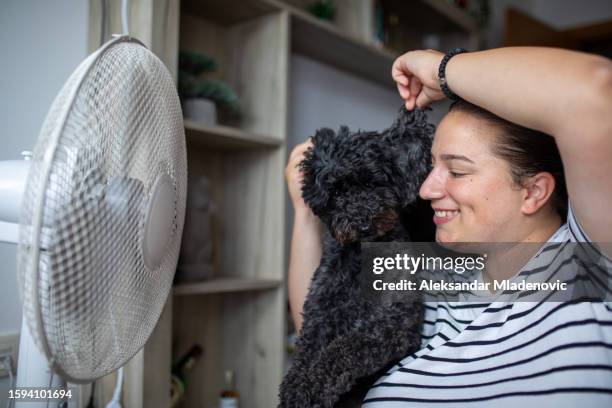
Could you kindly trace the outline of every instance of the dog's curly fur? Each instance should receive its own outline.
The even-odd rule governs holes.
[[[420,345],[420,329],[423,311],[420,302],[396,302],[389,304],[376,304],[363,297],[357,277],[360,272],[360,241],[409,241],[423,231],[410,222],[422,218],[416,205],[419,188],[430,168],[430,151],[434,127],[428,123],[424,112],[417,110],[410,112],[402,108],[399,117],[390,128],[382,132],[351,132],[344,126],[336,133],[329,129],[320,129],[313,138],[313,147],[307,151],[301,166],[304,174],[303,199],[328,228],[324,241],[321,262],[313,277],[303,310],[304,319],[293,363],[280,388],[280,406],[285,408],[358,406],[370,385],[381,373],[406,355],[415,351]],[[431,240],[433,231],[431,227],[426,235],[419,234],[418,241]]]

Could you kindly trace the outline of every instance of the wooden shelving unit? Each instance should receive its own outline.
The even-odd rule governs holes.
[[[316,19],[300,7],[300,0],[291,3],[275,0],[182,0],[179,47],[203,52],[214,57],[220,65],[219,78],[229,82],[238,93],[244,108],[244,120],[237,126],[205,126],[185,121],[188,144],[190,176],[204,175],[211,180],[214,200],[222,211],[214,221],[215,279],[200,283],[176,286],[174,290],[173,319],[173,358],[183,353],[194,343],[200,343],[209,351],[190,375],[190,384],[199,384],[187,390],[184,407],[214,407],[221,386],[221,375],[226,368],[237,372],[237,386],[244,404],[256,408],[277,406],[278,389],[285,365],[285,273],[283,269],[284,229],[284,185],[282,173],[284,167],[287,112],[286,99],[290,53],[299,53],[384,86],[393,86],[389,73],[397,53],[343,31],[342,27]],[[429,22],[450,38],[473,29],[460,10],[451,9],[445,1],[410,1]],[[390,5],[401,15],[406,11],[405,1]]]
[[[265,2],[199,1],[182,0],[178,49],[189,49],[212,56],[218,63],[218,77],[230,84],[240,98],[242,115],[239,123],[207,126],[185,120],[190,178],[204,176],[210,180],[211,192],[216,209],[212,220],[214,278],[204,282],[179,285],[174,288],[172,324],[172,354],[175,359],[197,343],[204,347],[204,356],[189,375],[189,384],[198,384],[187,389],[182,407],[212,407],[218,405],[219,392],[223,387],[223,374],[227,369],[235,372],[237,388],[244,406],[269,407],[277,405],[277,389],[283,374],[285,330],[284,239],[284,192],[283,171],[285,158],[287,70],[289,50],[289,14]]]
[[[285,367],[286,312],[285,229],[285,190],[283,174],[286,159],[289,65],[291,52],[302,54],[378,84],[391,87],[390,68],[398,53],[373,44],[368,38],[371,27],[363,32],[348,31],[341,25],[318,20],[305,11],[306,0],[167,0],[164,8],[149,0],[131,0],[131,31],[165,62],[172,73],[176,74],[179,49],[189,49],[202,52],[215,58],[219,66],[218,78],[227,81],[241,100],[242,119],[239,123],[211,126],[185,121],[188,155],[189,177],[208,177],[216,209],[212,221],[213,261],[214,277],[205,282],[176,285],[148,345],[128,365],[124,397],[125,407],[169,407],[170,363],[196,343],[203,345],[204,355],[189,374],[189,385],[181,407],[217,407],[225,369],[234,370],[242,407],[265,408],[277,406],[278,389]],[[434,31],[441,33],[443,48],[458,45],[474,48],[476,34],[475,25],[464,12],[443,0],[382,0],[400,16],[408,16],[413,43],[421,41],[424,34]],[[97,48],[100,29],[100,1],[90,0],[90,50]],[[115,378],[109,377],[99,381],[100,405],[112,393]],[[110,32],[120,31],[118,7],[114,6],[109,17]],[[361,11],[374,4],[372,0],[337,0],[351,6],[361,1]]]

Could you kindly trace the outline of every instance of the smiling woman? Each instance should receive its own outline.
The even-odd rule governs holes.
[[[572,286],[571,294],[579,292],[579,279],[599,289],[609,300],[612,278],[612,262],[597,245],[589,244],[590,256],[584,256],[576,242],[611,241],[612,218],[603,204],[612,200],[612,163],[612,62],[603,58],[564,50],[526,47],[494,50],[455,56],[447,66],[448,85],[463,99],[455,104],[439,125],[432,145],[433,169],[419,191],[422,198],[432,201],[437,242],[481,242],[540,243],[540,249],[520,270],[492,271],[488,264],[482,280],[521,285],[529,278],[544,282],[563,275],[562,285]],[[422,349],[400,361],[377,380],[365,398],[364,407],[439,406],[499,407],[526,406],[612,406],[612,308],[599,297],[587,295],[563,302],[527,302],[519,294],[510,301],[500,297],[484,302],[427,302],[422,333]],[[436,81],[436,69],[443,55],[434,50],[409,52],[395,61],[393,74],[408,110],[445,97]],[[505,264],[513,255],[511,251],[498,257],[497,264]]]
[[[612,218],[608,212],[612,196],[612,62],[602,57],[559,49],[528,47],[515,47],[460,54],[446,59],[446,84],[460,99],[440,123],[432,146],[433,168],[419,191],[422,198],[432,201],[437,242],[483,242],[538,243],[539,251],[519,270],[492,272],[488,262],[482,280],[500,279],[515,283],[528,280],[544,282],[563,277],[563,282],[574,289],[590,284],[610,299],[612,284],[612,250],[600,242],[612,242]],[[362,404],[368,407],[444,406],[469,407],[612,406],[612,308],[600,297],[587,295],[564,302],[526,301],[518,291],[515,297],[477,302],[426,302],[421,349],[390,368],[371,387]],[[300,173],[294,166],[301,161],[309,142],[295,148],[285,171],[296,214],[289,272],[289,298],[298,330],[300,326],[300,312],[312,273],[316,268],[320,253],[318,222],[300,197]],[[408,110],[445,98],[438,79],[443,54],[433,50],[411,51],[397,58],[391,72]],[[587,259],[574,248],[589,248]]]

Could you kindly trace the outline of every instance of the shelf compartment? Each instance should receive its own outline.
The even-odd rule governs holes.
[[[282,280],[264,279],[240,278],[217,278],[201,282],[193,283],[186,283],[174,286],[173,295],[176,296],[210,294],[235,292],[254,291],[268,290],[277,288],[282,285]]]
[[[302,8],[279,0],[259,0],[265,3],[288,11],[291,19],[291,41],[292,51],[315,59],[360,77],[388,87],[395,86],[390,74],[392,64],[400,53],[387,47],[381,47],[354,37],[346,33],[333,23],[321,20],[311,15]],[[460,46],[475,49],[477,45],[477,27],[472,18],[463,10],[443,0],[423,0],[407,2],[397,0],[383,0],[383,7],[401,16],[403,21],[410,21],[408,33],[410,40],[405,51],[414,48],[423,48],[423,33],[440,32],[440,49],[449,49]]]
[[[218,64],[218,70],[205,76],[210,79],[224,80],[236,93],[240,102],[240,118],[231,120],[236,123],[223,122],[224,118],[220,117],[220,125],[231,125],[246,132],[261,135],[270,135],[281,141],[285,138],[286,124],[287,58],[289,22],[286,13],[268,13],[229,25],[224,18],[213,13],[205,14],[210,5],[207,1],[197,3],[207,10],[194,13],[181,13],[179,49],[200,52],[213,58]],[[234,0],[229,0],[225,6],[227,10],[233,9]],[[244,7],[249,8],[252,2],[245,2]],[[235,8],[243,8],[241,1]],[[264,143],[269,142],[263,137]],[[261,142],[262,138],[256,138]]]
[[[393,52],[389,50],[365,43],[351,37],[329,22],[322,21],[295,7],[285,6],[289,10],[291,19],[291,30],[292,51],[307,56],[376,83],[393,88],[394,84],[390,75],[392,63],[399,54]]]
[[[188,377],[189,383],[182,406],[186,408],[217,406],[220,392],[224,386],[223,373],[227,370],[233,370],[235,374],[236,387],[240,395],[241,405],[255,408],[274,407],[278,406],[278,389],[283,373],[284,343],[284,313],[285,291],[281,287],[272,290],[239,292],[228,296],[219,295],[199,296],[178,296],[173,298],[173,361],[183,354],[194,344],[200,344],[204,349],[203,356],[194,366]]]
[[[464,10],[444,0],[423,0],[407,2],[400,0],[381,0],[381,6],[385,16],[394,15],[398,17],[401,30],[402,45],[394,44],[394,50],[404,52],[413,49],[419,49],[431,47],[444,51],[457,47],[462,47],[474,50],[478,45],[478,30],[475,20]]]
[[[427,18],[430,18],[436,26],[428,28],[431,29],[445,31],[461,29],[467,33],[472,33],[477,31],[477,27],[473,18],[465,11],[445,0],[421,0],[417,3],[421,3],[424,6],[430,8],[427,10],[423,9],[423,13],[427,13]]]
[[[249,149],[254,148],[275,148],[280,146],[284,143],[279,139],[272,136],[262,135],[249,132],[240,129],[227,126],[217,125],[213,126],[201,124],[186,119],[184,122],[187,141],[191,144],[204,147],[209,147],[222,150]]]

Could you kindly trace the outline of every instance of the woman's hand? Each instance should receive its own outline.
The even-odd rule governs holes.
[[[305,210],[310,211],[303,199],[301,190],[303,183],[303,174],[299,167],[300,162],[304,159],[304,154],[308,148],[312,147],[312,140],[310,137],[308,140],[294,147],[289,157],[287,165],[285,169],[285,176],[291,200],[295,210],[298,211]]]
[[[440,89],[438,81],[438,68],[444,56],[444,54],[434,50],[418,50],[408,52],[402,55],[395,60],[392,69],[392,76],[397,85],[400,96],[405,100],[406,108],[410,111],[416,107],[422,108],[433,102],[443,99],[445,95]]]

